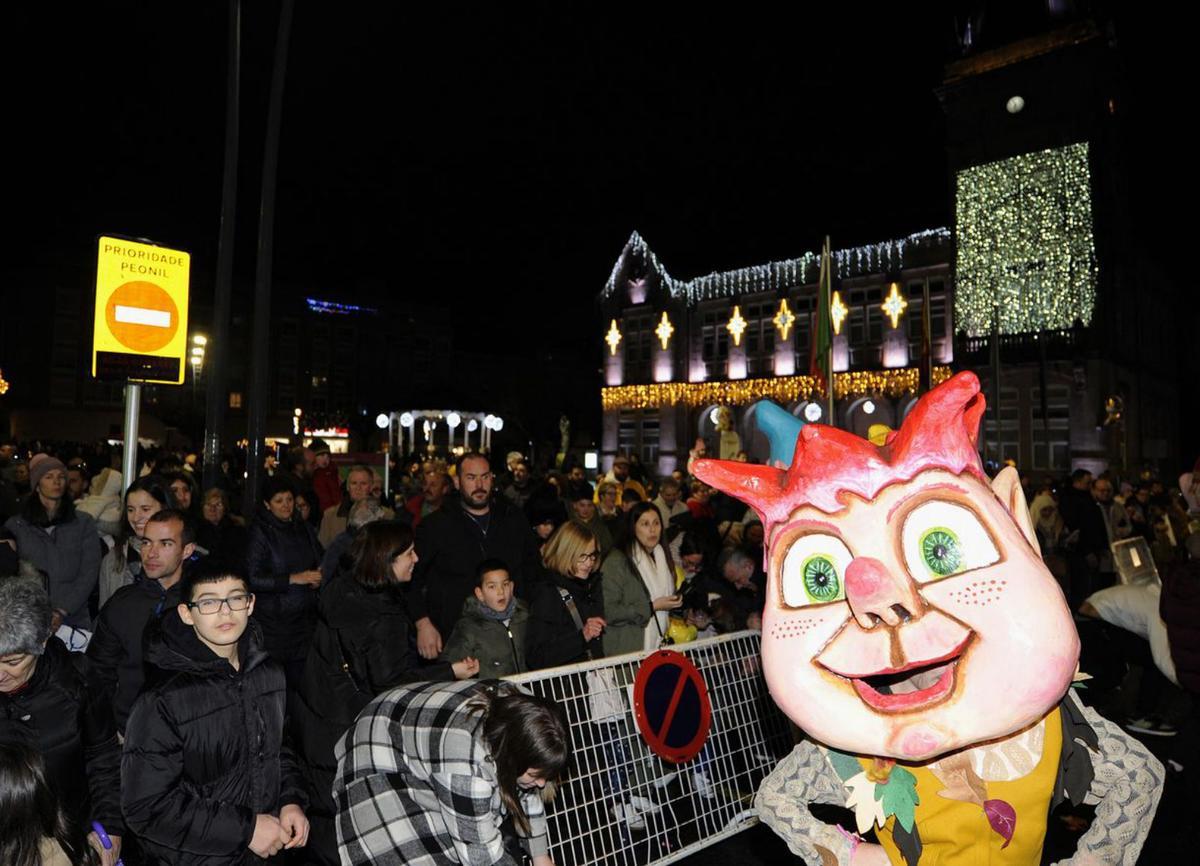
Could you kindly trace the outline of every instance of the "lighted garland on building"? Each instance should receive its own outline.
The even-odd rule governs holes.
[[[1088,143],[1030,153],[961,171],[957,178],[957,249],[955,307],[955,325],[972,337],[992,333],[994,315],[1002,335],[1070,328],[1077,319],[1087,326],[1092,316],[1096,299],[1097,267],[1093,236]]]
[[[811,399],[819,394],[816,378],[806,375],[692,383],[674,382],[602,388],[602,410],[645,409],[678,406],[701,407],[711,405],[747,405],[762,399],[770,399],[782,404]],[[834,378],[835,398],[841,399],[865,396],[899,397],[916,394],[919,386],[919,371],[916,367],[875,371],[838,372]],[[933,367],[933,384],[939,384],[951,375],[950,366]]]
[[[821,254],[809,251],[797,258],[723,272],[715,272],[686,282],[672,278],[642,237],[635,230],[615,264],[602,294],[603,298],[611,297],[615,291],[622,267],[630,255],[637,255],[654,272],[673,298],[684,298],[690,303],[706,300],[787,289],[817,282]],[[834,251],[832,255],[838,278],[901,270],[905,265],[905,257],[909,249],[944,244],[950,240],[950,230],[942,227],[922,231],[897,239]]]

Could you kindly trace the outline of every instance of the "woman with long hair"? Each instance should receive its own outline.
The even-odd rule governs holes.
[[[516,862],[506,849],[502,823],[510,816],[519,839],[535,866],[551,866],[543,797],[550,797],[569,764],[571,749],[566,721],[555,702],[521,693],[516,686],[493,681],[451,683],[426,683],[397,688],[380,696],[365,709],[338,745],[339,764],[335,783],[338,847],[343,865],[401,862],[414,866],[441,866],[449,863],[492,864]],[[379,816],[388,816],[386,831],[381,832]]]
[[[8,866],[70,866],[72,850],[67,823],[46,781],[41,756],[31,748],[14,744],[0,744],[0,862]]]
[[[125,519],[111,549],[101,562],[99,584],[99,600],[101,608],[122,586],[133,584],[141,573],[140,547],[144,529],[151,516],[168,506],[171,501],[165,481],[157,475],[149,475],[136,479],[126,491],[124,498]]]
[[[384,691],[413,681],[463,679],[478,674],[478,662],[471,658],[423,666],[415,650],[415,627],[403,594],[417,560],[411,527],[397,522],[379,521],[363,525],[354,538],[348,557],[353,566],[336,574],[320,593],[318,617],[302,677],[291,710],[292,727],[310,791],[308,856],[322,863],[338,863],[333,823],[334,805],[329,794],[337,765],[333,747],[365,705]]]
[[[622,539],[605,559],[602,567],[604,603],[608,627],[604,637],[605,654],[610,656],[655,649],[660,646],[669,627],[669,612],[682,606],[682,598],[675,592],[675,571],[670,552],[663,543],[660,511],[652,502],[638,502],[627,512]]]

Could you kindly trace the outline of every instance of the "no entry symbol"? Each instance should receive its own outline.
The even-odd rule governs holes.
[[[655,754],[673,763],[682,763],[695,757],[701,750],[709,733],[711,721],[711,707],[705,683],[699,671],[682,653],[661,649],[642,662],[634,683],[634,709],[636,721],[644,739]]]

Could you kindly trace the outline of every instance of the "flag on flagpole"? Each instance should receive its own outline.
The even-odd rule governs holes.
[[[819,393],[828,395],[831,389],[832,363],[832,330],[830,313],[832,284],[829,251],[829,240],[826,236],[821,258],[819,285],[817,296],[818,301],[810,352],[810,375],[817,380]]]

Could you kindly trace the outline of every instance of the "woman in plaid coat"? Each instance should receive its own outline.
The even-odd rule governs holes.
[[[554,702],[524,694],[514,686],[492,681],[423,684],[395,688],[370,702],[336,747],[338,771],[334,784],[339,852],[343,864],[406,864],[410,866],[439,866],[456,863],[465,866],[519,865],[506,850],[500,824],[509,815],[535,866],[552,866],[542,798],[546,784],[558,781],[570,758],[569,738],[563,714]]]

